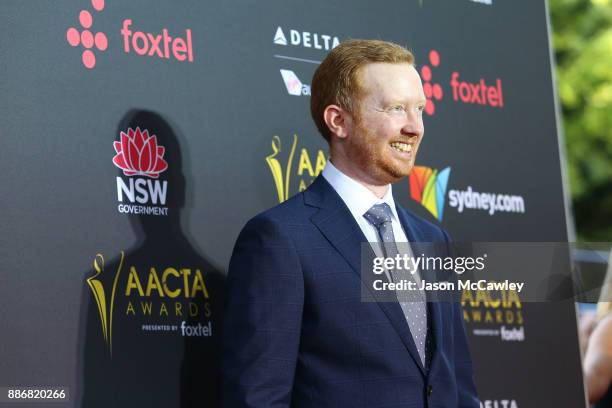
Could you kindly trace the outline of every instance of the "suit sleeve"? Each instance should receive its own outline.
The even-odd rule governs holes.
[[[304,294],[302,271],[295,247],[279,222],[259,215],[247,223],[238,238],[229,265],[223,339],[222,373],[224,408],[261,407],[281,408],[290,406],[295,371],[299,346]]]
[[[458,398],[458,408],[479,408],[480,404],[474,379],[474,375],[471,355],[464,324],[462,307],[459,302],[454,302],[452,306],[453,312],[453,330],[455,366],[455,377],[457,386]],[[451,239],[448,233],[442,229],[446,241],[450,245]]]

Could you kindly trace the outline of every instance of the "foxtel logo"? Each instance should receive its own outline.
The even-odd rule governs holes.
[[[293,29],[289,30],[289,42],[281,27],[279,25],[273,39],[274,44],[286,46],[290,44],[294,46],[302,46],[306,48],[313,48],[321,50],[329,50],[339,45],[339,40],[337,36],[326,35],[322,35],[305,31],[301,32]]]
[[[170,36],[167,28],[163,28],[160,33],[148,33],[129,29],[133,22],[130,18],[123,20],[120,33],[123,38],[123,49],[126,54],[133,51],[140,56],[156,57],[164,59],[172,59],[193,63],[194,57],[191,29],[185,29],[185,36]],[[79,13],[79,19],[80,29],[74,26],[67,29],[66,34],[66,40],[71,47],[82,47],[81,56],[81,61],[86,68],[91,70],[96,66],[97,60],[96,52],[106,52],[109,47],[109,41],[106,33],[99,30],[94,30],[94,15],[88,9],[82,9]],[[105,0],[91,0],[93,11],[101,13],[105,8]]]
[[[459,73],[454,71],[451,75],[451,79],[450,83],[453,93],[453,99],[456,101],[460,100],[465,103],[484,105],[495,107],[503,108],[504,104],[502,86],[502,80],[498,78],[494,86],[487,85],[484,79],[480,79],[479,83],[472,83],[459,81]]]
[[[191,29],[186,29],[184,39],[180,37],[171,37],[168,32],[168,29],[164,28],[161,34],[146,33],[139,31],[132,32],[129,28],[132,24],[132,19],[125,19],[120,32],[123,37],[124,47],[124,52],[129,54],[132,48],[139,55],[155,56],[165,59],[170,59],[171,55],[178,61],[184,61],[193,62],[193,51]]]
[[[494,85],[490,85],[482,78],[476,83],[460,80],[460,75],[458,71],[452,71],[449,82],[452,92],[452,99],[456,102],[468,104],[474,104],[492,107],[500,109],[504,107],[503,86],[502,79],[496,78]],[[443,101],[445,93],[440,82],[434,81],[434,67],[436,70],[440,67],[442,59],[440,52],[432,49],[429,53],[428,63],[424,64],[420,70],[423,81],[423,89],[427,100],[425,111],[428,115],[434,115],[439,101]]]
[[[280,71],[281,75],[287,90],[290,95],[299,96],[301,95],[310,96],[311,92],[311,88],[310,85],[304,84],[302,83],[294,72],[290,70],[281,69]]]

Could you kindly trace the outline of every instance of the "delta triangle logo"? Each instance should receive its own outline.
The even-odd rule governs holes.
[[[280,26],[279,25],[275,34],[273,42],[276,44],[281,45],[287,45],[287,40]]]
[[[409,177],[410,191],[411,198],[422,205],[435,217],[442,222],[447,187],[450,174],[451,168],[447,167],[440,171],[424,166],[415,166],[412,171]]]

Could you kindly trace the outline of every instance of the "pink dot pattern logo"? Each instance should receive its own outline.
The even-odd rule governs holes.
[[[435,50],[431,50],[429,54],[429,65],[423,65],[421,68],[421,77],[424,81],[423,88],[426,98],[425,112],[430,116],[435,113],[435,104],[434,100],[439,101],[443,99],[443,91],[441,85],[438,83],[432,83],[432,67],[438,67],[440,63],[440,54]]]
[[[85,67],[89,69],[94,69],[96,62],[96,57],[93,51],[96,49],[103,52],[108,48],[108,40],[106,34],[102,32],[93,33],[91,29],[93,22],[93,17],[90,11],[86,10],[81,10],[78,18],[82,30],[72,27],[68,28],[66,35],[67,41],[72,47],[76,47],[82,45],[84,49],[82,53],[82,62]],[[95,11],[99,12],[103,10],[105,6],[105,0],[91,0],[92,6]]]

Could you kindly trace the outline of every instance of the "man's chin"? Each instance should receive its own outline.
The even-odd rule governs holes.
[[[390,168],[386,169],[384,177],[386,184],[392,184],[400,181],[404,178],[408,176],[412,170],[413,166],[402,168]]]
[[[404,164],[400,166],[395,166],[389,170],[390,175],[391,175],[398,181],[405,177],[409,176],[414,166],[414,164],[411,160],[410,164]]]

